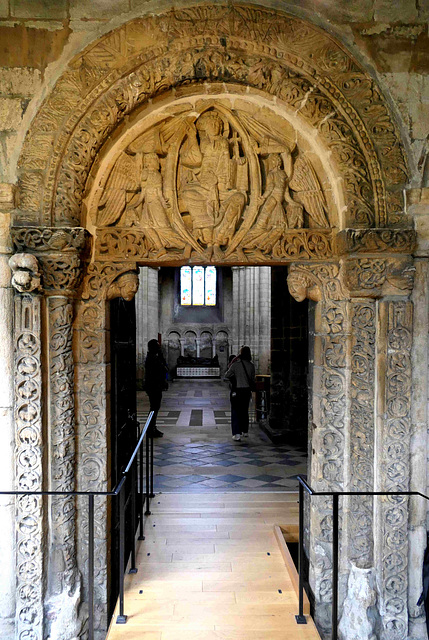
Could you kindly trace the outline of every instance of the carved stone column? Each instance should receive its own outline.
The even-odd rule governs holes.
[[[10,221],[11,211],[14,206],[14,186],[10,184],[0,184],[0,369],[2,373],[2,381],[0,385],[0,449],[3,455],[0,467],[0,486],[5,489],[14,487],[14,432],[13,409],[14,399],[13,364],[14,353],[13,332],[13,291],[10,280],[10,269],[8,265],[8,260],[12,250],[10,235]],[[0,587],[0,637],[12,636],[15,616],[15,537],[14,533],[15,525],[15,499],[11,496],[0,496],[0,520],[2,524],[0,532],[0,556],[2,560]]]
[[[15,322],[14,333],[15,355],[15,406],[14,410],[15,424],[15,489],[25,491],[41,491],[43,487],[42,378],[41,321],[41,301],[39,268],[36,258],[30,255],[23,254],[11,258],[11,268],[14,274],[12,281],[18,292],[15,296]],[[44,547],[45,543],[43,527],[44,515],[44,504],[41,496],[21,496],[16,499],[16,610],[15,637],[24,640],[31,637],[35,640],[43,640],[44,620],[43,604],[44,600]]]
[[[73,300],[81,278],[80,255],[85,246],[85,236],[82,230],[79,238],[75,237],[74,246],[57,253],[39,254],[44,271],[46,302],[46,322],[48,342],[48,375],[47,380],[49,400],[47,410],[50,460],[49,477],[49,488],[53,491],[72,491],[76,489],[75,466],[75,423],[73,333]],[[46,609],[50,627],[50,639],[61,638],[65,624],[73,636],[78,637],[82,630],[83,621],[78,612],[81,596],[81,581],[77,566],[76,547],[76,499],[72,496],[54,496],[50,502],[50,518],[51,524],[48,581],[48,594]]]
[[[47,364],[46,387],[42,396],[47,400],[44,411],[46,415],[47,437],[44,446],[47,452],[44,469],[44,488],[53,491],[73,491],[75,487],[75,430],[74,407],[74,364],[72,346],[73,298],[79,285],[81,274],[81,255],[85,248],[86,236],[84,229],[30,229],[13,229],[13,238],[16,248],[31,251],[32,255],[19,253],[10,260],[14,275],[13,282],[25,287],[29,276],[26,258],[40,264],[46,301],[39,310],[47,341],[46,348]],[[62,638],[65,626],[75,638],[80,634],[83,626],[78,614],[80,599],[80,581],[76,559],[76,511],[75,498],[67,496],[54,496],[49,499],[49,528],[45,544],[47,555],[44,583],[47,587],[44,606],[46,616],[45,625],[51,640]]]

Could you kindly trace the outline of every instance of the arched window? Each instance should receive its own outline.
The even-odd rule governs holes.
[[[212,266],[203,267],[201,266],[195,266],[193,267],[185,266],[180,269],[180,280],[181,306],[216,306],[216,267]]]

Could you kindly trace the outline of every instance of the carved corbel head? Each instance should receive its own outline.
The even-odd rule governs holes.
[[[21,253],[12,256],[9,261],[9,265],[12,271],[12,285],[21,293],[37,292],[41,290],[41,273],[37,259],[33,254]]]
[[[295,270],[290,272],[287,278],[287,282],[290,294],[296,301],[301,302],[307,298],[317,302],[322,299],[322,293],[320,288],[312,278],[306,274]]]
[[[131,301],[136,294],[139,286],[139,282],[138,273],[135,271],[130,271],[118,276],[112,283],[107,291],[107,300],[109,300],[120,297],[127,301]]]

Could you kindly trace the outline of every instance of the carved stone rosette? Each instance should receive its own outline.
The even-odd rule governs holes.
[[[23,491],[41,491],[43,487],[42,459],[43,455],[42,420],[41,324],[41,297],[36,294],[16,294],[15,299],[15,413],[16,435],[16,489]],[[17,640],[43,640],[43,626],[44,574],[43,557],[44,546],[43,527],[44,510],[42,496],[19,496],[16,503],[17,548],[16,631]]]

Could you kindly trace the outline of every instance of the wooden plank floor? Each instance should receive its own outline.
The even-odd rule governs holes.
[[[295,525],[298,519],[297,493],[230,493],[225,494],[162,494],[154,498],[151,505],[152,515],[145,520],[145,541],[139,544],[137,557],[138,573],[126,576],[125,589],[125,613],[129,615],[127,625],[116,625],[116,610],[107,639],[109,640],[319,640],[319,636],[310,617],[307,625],[297,625],[295,619],[298,607],[297,598],[274,534],[274,524]]]

